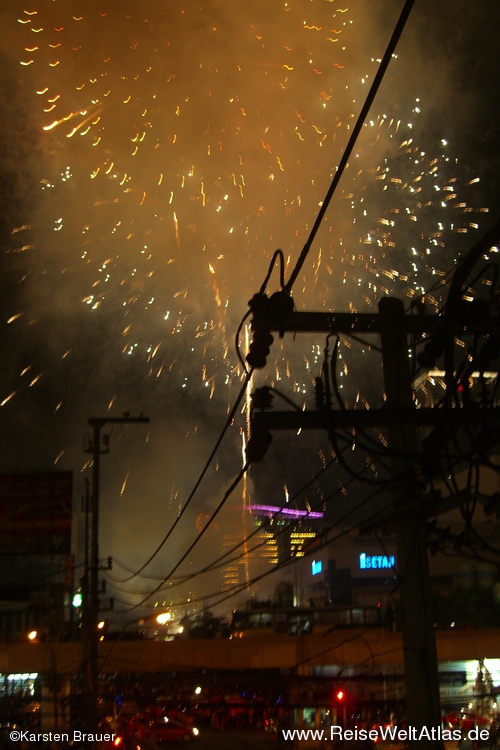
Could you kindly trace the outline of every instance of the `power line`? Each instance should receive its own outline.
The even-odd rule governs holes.
[[[283,506],[267,517],[259,528],[252,532],[240,542],[236,544],[229,550],[216,560],[195,573],[180,577],[175,585],[185,582],[200,574],[217,568],[227,564],[247,554],[246,552],[239,556],[224,563],[220,562],[226,558],[244,545],[264,528],[271,524],[283,509]],[[336,462],[336,457],[333,458],[290,498],[288,507],[296,501],[307,489],[312,484]],[[324,505],[324,498],[321,502],[311,508],[309,512],[313,511]],[[154,578],[154,580],[164,580],[164,576],[142,576],[149,578]],[[112,582],[120,582],[120,581],[107,574],[108,579]],[[260,544],[247,551],[251,552],[261,546]],[[127,566],[117,561],[119,565],[127,569]],[[344,486],[346,486],[355,480],[351,479]],[[342,492],[341,487],[336,492]],[[335,492],[329,499],[336,494]]]
[[[141,567],[130,576],[120,581],[122,583],[128,582],[142,573],[144,569],[148,566],[161,550],[168,540],[187,509],[206,473],[227,431],[231,425],[253,374],[254,367],[247,368],[246,364],[239,352],[238,340],[240,332],[246,319],[250,313],[248,311],[243,318],[238,328],[236,336],[236,351],[245,372],[243,384],[219,437],[214,446],[201,473],[190,494],[176,519],[167,533],[155,550]],[[281,250],[276,250],[269,265],[268,272],[261,286],[261,293],[263,293],[266,287],[272,272],[276,260],[279,260],[280,285],[284,284],[284,257]]]
[[[347,464],[344,460],[341,460],[341,455],[352,446],[352,436],[340,436],[348,444],[342,449],[337,448],[334,459],[325,467],[324,467],[292,498],[294,499],[303,493],[307,488],[311,484],[330,466],[335,462],[339,461],[350,476],[349,484],[355,481],[366,481],[377,485],[381,487],[389,487],[394,478],[390,479],[370,480],[363,477],[364,472],[371,468],[374,460],[370,459],[370,465],[365,465],[361,471],[352,469]],[[279,510],[267,519],[262,525],[243,540],[225,553],[224,555],[195,573],[180,577],[174,584],[168,586],[168,591],[172,588],[186,583],[199,575],[215,570],[248,554],[248,550],[239,555],[224,562],[222,561],[234,552],[254,536],[259,533],[274,520],[281,510]],[[228,496],[227,492],[225,496],[203,530],[202,534],[196,539],[173,570],[167,576],[159,577],[151,577],[156,580],[160,580],[160,584],[152,591],[140,593],[145,597],[144,601],[155,593],[163,589],[163,585],[171,580],[173,574],[198,542],[200,538],[221,508]],[[325,501],[330,499],[343,490],[340,489],[321,501],[318,505],[313,507],[313,511],[317,508],[324,505]],[[135,595],[139,593],[122,589],[117,586],[113,586],[116,590]],[[263,542],[251,548],[250,553],[264,545],[268,542]],[[279,530],[278,535],[287,531],[290,525],[289,523],[287,526]],[[108,575],[109,580],[119,583],[123,582]],[[132,606],[132,610],[135,606],[141,606],[142,602],[140,604]],[[230,491],[234,490],[234,483]],[[385,448],[381,450],[385,453]],[[347,486],[344,482],[343,487]]]
[[[241,480],[249,467],[248,462],[242,469],[227,491],[217,507],[210,517],[202,530],[187,549],[176,564],[170,571],[160,584],[154,589],[137,604],[130,607],[126,612],[132,611],[140,607],[158,591],[162,588],[163,584],[170,578],[198,543],[210,526],[229,497]]]
[[[297,558],[292,556],[278,563],[268,570],[244,583],[235,585],[231,590],[212,605],[215,606],[240,593],[252,585],[260,581],[279,570],[295,562]],[[348,511],[341,517],[328,526],[317,538],[319,539],[325,536],[351,516],[360,510],[384,490],[385,488],[380,487],[375,490],[363,500]],[[304,551],[304,558],[314,553],[318,550],[334,542],[358,528],[359,524],[356,524],[341,531],[332,539],[327,539],[319,545],[315,544],[314,549],[308,550],[307,547]],[[208,600],[220,595],[219,591],[196,598],[192,598],[188,601],[181,601],[172,606],[183,606]],[[123,614],[139,607],[150,597],[148,596],[138,604],[128,610],[124,610],[115,614]],[[158,587],[151,595],[161,588]],[[335,493],[325,499],[330,499]],[[121,602],[127,604],[127,602]]]
[[[259,549],[267,544],[267,540],[260,542],[254,546],[227,560],[226,558],[235,552],[244,545],[251,539],[262,532],[267,526],[271,525],[275,518],[279,515],[283,508],[278,508],[275,512],[269,515],[258,528],[222,555],[201,569],[191,574],[177,578],[175,583],[168,586],[168,591],[180,585],[183,585],[197,577],[208,572],[212,572],[218,569],[238,560]],[[346,486],[347,486],[356,479],[352,478],[327,497],[322,499],[319,503],[311,508],[304,518],[307,519],[309,513],[314,512],[325,504],[326,500],[330,500],[337,494],[343,492]],[[332,459],[332,461],[325,467],[298,492],[294,497],[298,497],[302,492],[334,463],[337,459]],[[293,522],[290,520],[288,524],[278,530],[275,535],[277,537],[287,532]],[[130,594],[137,594],[140,592],[131,592],[117,587],[112,584],[115,589]],[[161,578],[161,585],[166,582],[166,578]],[[160,590],[156,588],[155,593]],[[150,592],[142,592],[146,594]]]
[[[216,606],[224,602],[279,570],[287,567],[297,561],[297,557],[291,556],[289,558],[276,564],[270,569],[255,577],[248,582],[235,585],[232,590],[211,605]],[[379,488],[372,493],[353,508],[352,508],[328,527],[322,533],[319,538],[324,537],[333,529],[342,524],[345,520],[365,506],[379,494],[383,488]],[[314,549],[308,550],[307,547],[304,551],[304,557],[308,557],[324,547],[329,545],[357,529],[359,524],[355,524],[341,531],[337,535],[330,539],[325,539],[320,545],[315,544]],[[205,601],[221,595],[219,591],[214,593],[176,604],[175,606],[184,606],[189,603]]]
[[[120,581],[122,583],[128,582],[139,575],[148,566],[161,550],[168,540],[187,509],[211,464],[214,457],[227,431],[231,425],[238,408],[245,393],[248,384],[253,372],[253,368],[245,373],[244,381],[241,389],[229,414],[225,424],[207,460],[207,461],[183,507],[169,530],[155,550],[141,567],[130,576]]]
[[[250,549],[231,559],[221,562],[226,558],[273,522],[282,509],[278,509],[274,514],[267,518],[261,526],[215,561],[206,566],[202,569],[186,576],[181,577],[173,584],[168,586],[169,591],[173,588],[184,584],[200,575],[217,569],[237,560],[267,544],[267,541],[261,542]],[[366,464],[362,469],[355,474],[351,471],[351,477],[347,483],[343,483],[341,487],[322,500],[308,512],[313,512],[324,505],[327,501],[332,499],[337,494],[343,492],[348,485],[353,482],[361,479],[364,472],[371,468]],[[339,460],[339,456],[337,452],[334,458],[324,467],[303,487],[296,494],[291,501],[298,497],[332,465]],[[162,581],[152,592],[142,592],[142,595],[148,595],[146,598],[163,589],[163,585],[172,579],[173,571],[161,579],[155,578]],[[188,551],[176,566],[175,571],[180,564],[195,545],[215,516],[213,514],[207,525]],[[277,532],[276,536],[283,534],[291,527],[292,521]],[[227,492],[214,514],[217,514],[228,497]],[[133,595],[139,594],[139,592],[132,592],[114,586],[115,589]],[[350,439],[344,449],[341,452],[345,451],[351,447]],[[234,482],[229,492],[232,492],[236,485]],[[388,487],[391,480],[387,479],[385,483]],[[382,480],[376,483],[379,485],[384,481]],[[234,481],[237,483],[239,479]]]
[[[334,193],[346,167],[351,154],[365,120],[371,107],[392,57],[411,11],[415,0],[406,0],[405,4],[392,35],[364,104],[359,115],[328,191],[322,204],[308,238],[306,242],[289,279],[283,288],[288,293],[289,293],[309,253],[312,244],[322,222]]]

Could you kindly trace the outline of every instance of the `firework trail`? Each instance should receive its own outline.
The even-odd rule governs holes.
[[[276,247],[282,247],[290,268],[301,250],[375,71],[394,22],[368,24],[355,4],[328,1],[271,3],[260,0],[230,8],[216,0],[196,4],[129,2],[112,6],[99,2],[37,0],[30,6],[14,3],[3,12],[11,34],[6,54],[23,92],[4,135],[15,147],[19,122],[32,133],[33,147],[21,153],[22,182],[30,185],[29,199],[9,215],[10,231],[3,248],[13,290],[4,303],[4,336],[12,351],[11,364],[3,378],[0,402],[10,424],[35,423],[20,451],[7,450],[6,468],[25,468],[34,463],[81,466],[80,427],[91,412],[136,407],[145,413],[154,408],[159,433],[135,454],[129,445],[129,464],[168,455],[168,480],[157,471],[140,491],[128,464],[116,480],[116,497],[149,493],[153,507],[149,528],[156,529],[159,498],[165,504],[161,524],[177,512],[194,470],[185,461],[205,455],[213,400],[226,411],[242,372],[232,344],[235,331]],[[398,102],[398,115],[373,113],[294,292],[297,306],[306,309],[372,309],[384,293],[414,299],[450,268],[458,254],[469,247],[485,210],[475,200],[476,175],[461,167],[443,135],[422,146],[414,134],[424,99]],[[304,345],[278,349],[266,380],[281,383],[301,402],[309,400],[325,342],[310,337]],[[233,474],[239,463],[240,436],[235,434],[231,448],[214,469]],[[104,519],[104,536],[124,531]],[[205,513],[206,492],[195,515]],[[430,304],[441,305],[438,289]]]

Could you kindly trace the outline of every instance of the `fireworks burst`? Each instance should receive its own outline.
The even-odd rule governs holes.
[[[199,425],[205,426],[211,398],[226,408],[242,373],[232,343],[234,333],[277,245],[284,248],[288,266],[293,266],[312,224],[391,32],[392,21],[381,35],[349,6],[330,1],[269,3],[261,0],[230,9],[215,0],[196,4],[131,2],[112,8],[97,2],[39,0],[32,6],[7,13],[11,38],[8,57],[18,63],[41,158],[34,163],[24,154],[36,179],[36,199],[11,229],[7,252],[15,290],[4,318],[16,352],[0,393],[1,411],[32,409],[53,435],[41,460],[78,465],[74,428],[95,410],[151,407],[164,419],[179,419],[174,426],[202,452]],[[366,126],[312,254],[295,288],[296,305],[306,308],[371,309],[385,293],[414,299],[433,285],[432,305],[441,306],[439,282],[471,241],[485,210],[474,202],[478,176],[463,169],[443,137],[424,146],[417,143],[415,123],[427,102],[412,100],[406,117],[376,114]],[[312,339],[305,356],[278,351],[268,380],[285,382],[302,401],[310,398],[323,343]],[[176,497],[193,472],[178,467],[181,447],[175,447],[170,488],[162,487],[160,496]],[[117,495],[133,492],[133,474],[127,466],[118,480]],[[31,434],[30,449],[41,441],[41,426]],[[238,436],[229,466],[238,466]]]

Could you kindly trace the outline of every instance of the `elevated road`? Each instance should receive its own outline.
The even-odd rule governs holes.
[[[104,672],[162,672],[174,670],[226,669],[241,670],[281,668],[295,670],[297,674],[306,675],[310,667],[320,665],[403,665],[403,651],[401,633],[384,633],[379,630],[353,630],[336,630],[327,636],[293,636],[268,634],[240,639],[188,639],[169,642],[159,641],[104,641],[99,644],[99,669]],[[82,658],[81,644],[70,642],[0,644],[0,674],[25,673],[53,673],[73,675],[80,671]],[[449,630],[435,632],[439,662],[500,658],[500,630]]]

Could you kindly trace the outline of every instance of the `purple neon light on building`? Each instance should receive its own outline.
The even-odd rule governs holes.
[[[295,518],[300,518],[304,517],[311,518],[323,518],[323,512],[302,510],[269,505],[261,504],[253,504],[248,507],[250,511],[258,514],[261,513],[276,515],[283,515]]]

